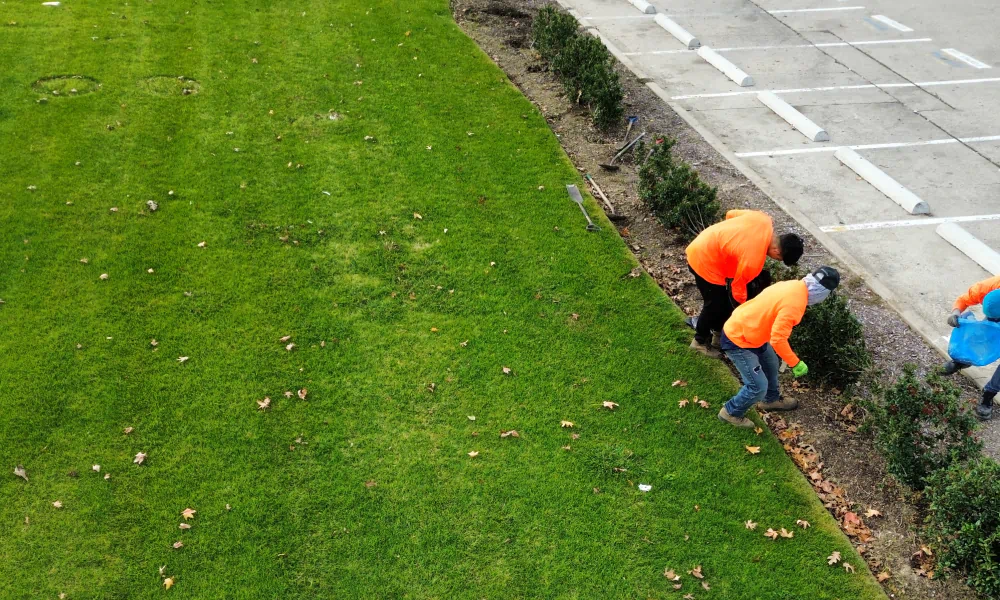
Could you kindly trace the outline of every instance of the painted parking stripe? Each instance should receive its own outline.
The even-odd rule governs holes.
[[[793,9],[771,10],[766,12],[773,15],[778,14],[801,13],[823,12],[834,11],[865,10],[865,6],[851,6],[847,7],[839,7],[817,8],[797,9]]]
[[[879,21],[899,31],[904,32],[913,32],[913,29],[894,20],[886,16],[882,15],[873,15],[872,19]]]
[[[943,52],[977,69],[989,69],[991,66],[953,48],[947,48],[940,50]]]
[[[963,85],[1000,82],[1000,77],[986,78],[931,81],[921,82],[911,82],[849,85],[807,88],[798,88],[766,90],[776,94],[807,93],[868,89],[882,89]],[[670,100],[682,100],[704,98],[716,98],[755,94],[757,91],[735,91],[731,92],[693,94],[674,96]]]
[[[829,42],[810,44],[730,47],[722,48],[712,48],[717,52],[759,51],[781,49],[819,48],[877,45],[932,42],[933,38],[913,38],[898,40],[865,40],[850,42]],[[696,52],[688,49],[672,49],[666,50],[639,52],[629,52],[624,54],[628,56],[659,55],[664,55]]]
[[[987,136],[963,138],[950,138],[912,142],[894,142],[888,143],[842,146],[830,146],[771,150],[735,153],[735,156],[742,158],[782,156],[828,152],[835,152],[844,146],[853,150],[865,150],[898,148],[965,143],[1000,142],[1000,135],[995,136]]]
[[[827,226],[820,227],[821,231],[828,233],[895,228],[937,225],[952,222],[974,222],[1000,220],[1000,214],[987,214],[984,215],[914,219],[861,223]]]

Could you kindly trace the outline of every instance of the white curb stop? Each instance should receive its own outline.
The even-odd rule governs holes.
[[[775,94],[769,91],[764,91],[757,94],[758,100],[812,141],[817,142],[829,141],[830,137],[828,133],[796,109]]]
[[[943,223],[936,228],[936,233],[956,248],[965,254],[987,271],[993,275],[1000,275],[1000,254],[995,251],[956,223]]]
[[[701,46],[697,52],[701,57],[723,73],[741,87],[749,87],[755,85],[752,77],[740,69],[727,59],[723,57],[708,46]]]
[[[701,47],[701,42],[682,27],[662,14],[657,14],[653,20],[681,42],[689,49],[695,49]]]
[[[639,10],[645,14],[654,14],[657,12],[655,7],[645,0],[629,0],[629,2]]]
[[[930,210],[928,204],[904,187],[883,171],[862,157],[855,151],[845,146],[836,151],[834,156],[873,186],[902,207],[910,214],[928,214]]]

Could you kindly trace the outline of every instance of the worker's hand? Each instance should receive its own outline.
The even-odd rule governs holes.
[[[960,310],[954,309],[947,319],[947,324],[952,327],[958,327],[959,323],[958,319],[960,315]]]
[[[792,369],[793,376],[797,378],[804,376],[808,373],[808,368],[805,362],[800,360]]]

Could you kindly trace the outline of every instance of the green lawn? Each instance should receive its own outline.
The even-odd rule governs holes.
[[[0,31],[0,407],[0,598],[69,598],[531,598],[871,598],[882,593],[774,438],[721,426],[714,414],[737,384],[722,365],[692,354],[680,313],[648,277],[627,277],[635,262],[610,224],[592,235],[563,187],[581,180],[537,111],[453,22],[445,0],[249,2],[158,0],[68,0],[57,8],[7,0]],[[825,561],[834,549],[859,568],[855,575]],[[678,399],[698,394],[712,408],[678,407]],[[794,539],[768,540],[766,528],[795,530]],[[679,593],[662,574],[666,567],[683,576]],[[686,574],[700,564],[711,591]],[[157,569],[163,564],[176,585],[166,592]],[[197,510],[189,530],[178,529],[187,507]],[[27,483],[11,473],[19,462],[27,468]],[[64,74],[89,79],[35,81]],[[306,400],[283,395],[307,388]]]

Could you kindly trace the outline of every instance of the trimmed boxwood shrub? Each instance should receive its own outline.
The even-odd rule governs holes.
[[[684,162],[676,160],[672,153],[674,140],[664,139],[662,143],[654,146],[639,171],[639,194],[662,223],[666,226],[679,229],[684,238],[692,239],[704,229],[719,220],[720,208],[716,198],[717,190],[701,181],[697,173]],[[647,150],[641,146],[638,151],[640,155]]]

